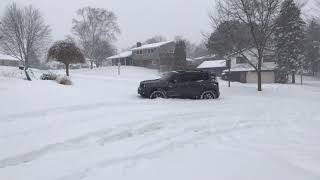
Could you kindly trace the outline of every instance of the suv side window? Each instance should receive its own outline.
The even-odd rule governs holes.
[[[182,74],[178,76],[178,82],[181,83],[189,82],[190,80],[190,76],[189,78],[188,74]]]
[[[209,80],[209,74],[207,73],[199,73],[197,76],[196,82],[197,81],[205,81]]]
[[[191,82],[204,81],[209,80],[209,75],[206,73],[186,73],[179,76],[179,82],[182,83],[187,82]]]

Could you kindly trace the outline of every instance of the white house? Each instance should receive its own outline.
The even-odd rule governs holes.
[[[244,83],[256,83],[258,79],[257,74],[255,70],[248,62],[248,61],[249,60],[252,64],[257,65],[257,61],[258,62],[256,53],[254,49],[250,49],[252,50],[246,50],[241,53],[243,54],[234,53],[227,58],[231,60],[231,70],[230,68],[231,73],[230,77],[232,81],[236,81]],[[272,50],[267,50],[263,58],[262,69],[262,83],[275,83],[275,73],[276,65],[274,56]],[[247,61],[242,55],[242,54],[246,57],[249,59]],[[229,70],[225,70],[226,73]]]
[[[0,66],[7,66],[18,67],[23,65],[23,63],[19,60],[16,58],[12,57],[8,55],[2,54],[0,54]]]
[[[227,60],[213,60],[209,61],[205,61],[200,64],[197,68],[197,69],[205,71],[212,72],[218,75],[221,75],[223,71],[227,69]]]
[[[132,58],[132,51],[126,51],[124,52],[123,52],[117,55],[112,56],[107,58],[107,61],[113,66],[115,66],[119,64],[117,63],[121,63],[121,65],[133,65]]]

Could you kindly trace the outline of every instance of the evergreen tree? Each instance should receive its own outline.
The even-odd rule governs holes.
[[[320,63],[320,52],[319,48],[320,44],[320,24],[314,19],[312,19],[310,23],[308,25],[306,30],[305,49],[305,53],[307,69],[311,70],[311,71],[314,77],[315,75],[315,73],[318,72],[318,67]]]
[[[210,36],[206,45],[208,49],[211,54],[214,54],[220,57],[223,57],[229,54],[241,51],[244,49],[250,48],[254,47],[254,44],[253,39],[250,33],[250,27],[249,27],[245,24],[238,21],[225,21],[218,25],[219,26],[215,30]]]
[[[288,75],[292,74],[292,83],[295,83],[295,74],[301,69],[303,62],[303,52],[304,29],[305,23],[301,17],[301,11],[297,5],[295,4],[294,0],[285,0],[282,5],[279,17],[277,19],[277,25],[275,33],[275,42],[277,61],[277,82],[286,83],[288,79]]]
[[[186,45],[185,41],[181,40],[178,40],[176,43],[175,49],[174,52],[174,61],[173,70],[185,70],[187,65],[186,56],[187,58],[186,49]]]

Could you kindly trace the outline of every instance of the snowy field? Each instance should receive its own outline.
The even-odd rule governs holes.
[[[221,99],[210,101],[165,99],[167,100],[153,100],[143,99],[137,96],[137,88],[140,81],[158,77],[157,71],[131,67],[122,68],[122,75],[118,77],[116,68],[106,68],[93,70],[77,70],[71,71],[74,86],[63,86],[51,81],[36,80],[32,82],[21,80],[14,69],[0,67],[0,180],[99,180],[103,179],[118,180],[320,180],[320,81],[309,79],[304,86],[296,85],[264,85],[264,92],[256,92],[256,85],[233,83],[229,89],[225,82],[221,82]]]

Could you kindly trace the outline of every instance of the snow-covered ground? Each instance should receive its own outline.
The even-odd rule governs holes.
[[[227,87],[225,82],[221,82],[221,99],[211,101],[167,99],[163,100],[153,100],[143,99],[137,96],[137,87],[141,80],[156,78],[158,75],[156,71],[133,67],[123,67],[121,76],[117,76],[117,69],[113,67],[93,70],[79,70],[71,71],[74,86],[63,86],[51,81],[36,80],[32,82],[21,80],[17,69],[0,67],[0,180],[99,180],[103,179],[124,180],[161,180],[165,179],[184,180],[320,180],[320,82],[309,79],[304,86],[296,85],[264,85],[264,92],[257,92],[255,85],[233,83],[231,88]],[[36,71],[35,76],[41,73]]]

